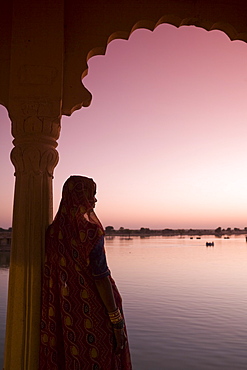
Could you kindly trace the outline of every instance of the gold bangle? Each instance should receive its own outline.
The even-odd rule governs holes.
[[[115,311],[108,313],[110,320],[112,324],[116,324],[122,321],[123,319],[122,315],[118,307]]]
[[[119,308],[116,308],[114,311],[110,312],[108,312],[108,315],[110,316],[114,315],[113,316],[119,313],[120,312]]]
[[[118,318],[113,320],[111,318],[110,320],[112,324],[115,324],[121,322],[123,320],[122,316]]]
[[[110,317],[110,321],[113,322],[117,322],[121,320],[122,319],[122,315],[121,314],[118,316],[114,317]]]

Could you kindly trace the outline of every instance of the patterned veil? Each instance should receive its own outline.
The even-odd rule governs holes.
[[[46,235],[45,262],[42,283],[41,312],[41,336],[39,370],[102,370],[131,369],[128,345],[118,357],[114,351],[114,337],[112,328],[108,315],[97,290],[90,266],[90,254],[94,247],[103,238],[104,230],[93,209],[96,186],[92,179],[80,176],[71,176],[64,184],[60,205],[53,223],[49,226]],[[109,275],[117,305],[121,308],[121,297],[113,280]]]
[[[53,222],[52,227],[53,235],[57,237],[63,233],[65,237],[64,239],[66,244],[71,243],[71,247],[73,250],[73,245],[81,246],[80,254],[83,255],[85,261],[94,245],[104,233],[103,228],[100,222],[92,208],[92,202],[94,199],[96,192],[96,185],[92,179],[81,176],[71,176],[65,183],[63,187],[62,196],[58,212]]]

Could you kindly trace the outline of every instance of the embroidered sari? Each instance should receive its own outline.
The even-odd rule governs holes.
[[[115,352],[115,338],[109,316],[96,287],[95,280],[108,276],[112,284],[116,304],[122,311],[121,297],[107,267],[103,242],[104,231],[96,215],[92,210],[92,203],[96,190],[96,186],[92,179],[80,176],[72,176],[64,183],[62,198],[58,212],[53,222],[49,227],[46,234],[45,263],[43,272],[41,318],[41,336],[39,370],[132,370],[128,343],[118,356]]]

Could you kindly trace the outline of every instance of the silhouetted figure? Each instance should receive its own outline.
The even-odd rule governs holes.
[[[121,297],[113,280],[107,265],[104,247],[104,233],[103,228],[93,209],[95,205],[96,185],[92,179],[80,176],[71,176],[64,184],[61,202],[56,216],[52,224],[48,228],[46,236],[45,261],[42,290],[42,310],[41,333],[40,362],[40,370],[104,370],[132,370],[126,331],[122,312]]]

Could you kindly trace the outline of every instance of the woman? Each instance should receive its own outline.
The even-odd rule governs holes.
[[[92,179],[80,176],[71,176],[64,184],[61,202],[56,216],[52,224],[48,228],[46,236],[45,264],[43,275],[40,362],[40,370],[120,370],[131,370],[131,363],[124,320],[122,314],[121,298],[107,266],[104,248],[104,232],[101,224],[93,210],[96,200],[96,185]]]

